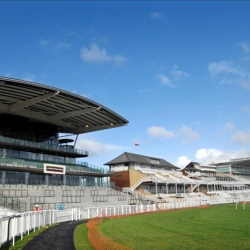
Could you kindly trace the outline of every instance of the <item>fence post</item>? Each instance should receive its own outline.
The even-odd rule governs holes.
[[[2,223],[2,217],[0,217],[0,232],[3,232]],[[0,247],[1,249],[2,241],[2,233],[0,233]]]

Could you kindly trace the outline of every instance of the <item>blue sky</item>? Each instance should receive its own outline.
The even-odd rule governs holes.
[[[126,151],[163,158],[183,168],[190,160],[204,163],[250,156],[250,67],[250,2],[214,2],[141,2],[59,2],[1,2],[0,26],[1,30],[0,49],[0,76],[29,80],[68,90],[95,100],[122,115],[130,122],[128,126],[82,135],[78,143],[78,147],[91,151],[88,163],[100,166]],[[133,146],[135,142],[141,145],[137,147]]]

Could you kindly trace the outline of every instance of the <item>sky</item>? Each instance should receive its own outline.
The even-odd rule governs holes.
[[[88,163],[99,167],[126,151],[133,153],[162,158],[182,168],[192,161],[207,163],[250,156],[250,28],[250,2],[244,1],[211,1],[175,2],[169,1],[107,2],[67,1],[41,2],[37,1],[13,2],[2,2],[0,4],[1,11],[0,20],[0,75],[45,84],[73,92],[91,99],[109,108],[126,118],[129,122],[128,126],[84,134],[79,137],[77,147],[89,151]]]

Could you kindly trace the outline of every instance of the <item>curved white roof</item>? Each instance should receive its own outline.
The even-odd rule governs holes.
[[[0,77],[0,114],[10,114],[25,117],[37,121],[53,125],[57,127],[59,132],[80,134],[99,130],[117,127],[127,125],[128,121],[120,115],[100,104],[89,99],[67,91],[44,85],[26,81],[2,77]]]

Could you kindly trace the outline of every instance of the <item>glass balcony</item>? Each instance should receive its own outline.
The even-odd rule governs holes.
[[[0,158],[0,166],[15,167],[34,169],[44,169],[44,163],[52,164],[54,162],[47,162],[31,161],[22,159],[12,158]],[[87,164],[86,162],[82,162],[80,166],[80,162],[78,162],[74,164],[62,164],[66,166],[66,171],[82,173],[82,174],[86,173],[107,174],[111,174],[114,173],[110,171],[105,169],[102,169],[92,165],[86,166]]]
[[[76,149],[72,147],[68,146],[67,147],[65,146],[54,145],[45,143],[41,143],[23,140],[7,137],[1,136],[0,134],[0,144],[7,144],[19,146],[28,148],[39,149],[42,151],[46,150],[49,151],[61,152],[71,154],[75,154],[83,156],[88,156],[88,151]]]

